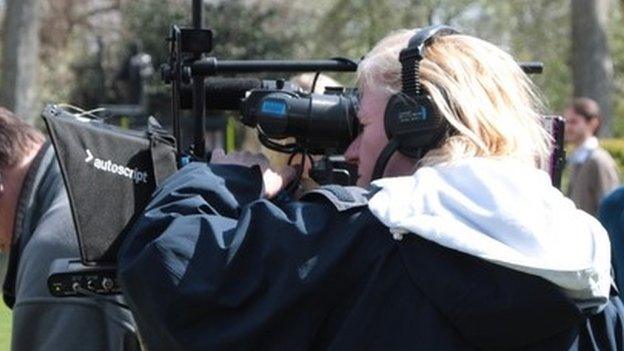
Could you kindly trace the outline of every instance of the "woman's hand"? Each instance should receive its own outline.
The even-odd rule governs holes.
[[[269,160],[262,154],[254,154],[248,151],[238,152],[234,152],[226,155],[223,149],[214,149],[209,163],[220,164],[230,164],[251,167],[256,165],[260,167],[263,176],[264,192],[267,198],[271,198],[281,191],[284,187],[296,178],[296,171],[294,167],[290,166],[285,166],[276,171],[270,168]]]

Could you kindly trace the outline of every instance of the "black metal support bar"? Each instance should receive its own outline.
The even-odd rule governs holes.
[[[542,62],[521,62],[517,63],[519,64],[523,71],[527,74],[541,74],[543,71],[544,66]]]
[[[172,25],[170,31],[170,35],[167,40],[169,41],[170,49],[170,55],[169,62],[162,67],[161,68],[162,79],[172,85],[171,115],[174,135],[176,141],[176,146],[179,158],[183,154],[181,133],[179,99],[180,93],[180,88],[179,70],[181,65],[180,60],[181,51],[180,50],[180,29],[177,25]]]
[[[195,29],[201,29],[203,26],[203,16],[202,10],[203,0],[193,0],[192,9],[192,27]]]
[[[216,75],[222,73],[247,73],[270,72],[314,72],[318,71],[329,72],[353,72],[357,70],[357,63],[347,59],[311,60],[227,60],[221,61],[213,57],[209,57],[192,63],[191,68],[191,76],[207,76]],[[530,74],[542,73],[543,69],[543,63],[539,62],[518,62],[525,73]]]
[[[193,136],[194,134],[193,154],[201,160],[205,157],[205,105],[205,98],[204,77],[195,77],[193,81],[193,97],[194,125]]]
[[[179,115],[180,111],[179,104],[180,96],[179,98],[180,90],[178,82],[174,82],[170,83],[173,85],[172,90],[171,105],[172,103],[172,117],[173,131],[174,137],[176,141],[176,146],[178,155],[183,155],[182,143],[181,128]]]
[[[205,131],[206,127],[205,114],[206,110],[205,105],[205,89],[204,80],[205,76],[195,76],[193,79],[193,94],[194,128],[193,133],[194,137],[193,152],[196,157],[200,159],[204,159],[206,154],[205,149]],[[193,0],[193,11],[192,20],[194,29],[202,29],[203,25],[202,11],[203,9],[203,0]],[[197,61],[202,61],[202,54],[198,53],[193,58]]]
[[[191,72],[192,76],[208,76],[223,73],[243,73],[266,72],[314,72],[318,71],[329,72],[353,72],[357,70],[357,63],[346,59],[320,60],[232,60],[219,61],[215,58],[206,58],[191,65]]]

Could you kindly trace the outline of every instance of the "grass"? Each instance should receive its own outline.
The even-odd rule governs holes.
[[[11,310],[6,307],[1,301],[0,303],[0,350],[4,351],[6,350],[10,350],[11,332],[11,325],[12,319],[11,314]]]

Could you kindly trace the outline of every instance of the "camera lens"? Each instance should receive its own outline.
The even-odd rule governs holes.
[[[295,137],[298,143],[313,153],[321,153],[325,150],[331,149],[341,152],[356,138],[358,131],[358,121],[356,116],[358,96],[354,94],[344,95],[331,94],[327,95],[321,94],[295,95],[277,92],[266,95],[260,102],[257,110],[257,126],[264,135],[273,139],[282,139],[288,137]]]

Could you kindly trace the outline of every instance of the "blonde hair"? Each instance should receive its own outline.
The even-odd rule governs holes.
[[[444,141],[441,146],[428,152],[419,162],[419,166],[439,164],[469,157],[514,157],[531,163],[542,162],[548,157],[550,146],[550,137],[541,125],[543,105],[533,84],[511,56],[488,42],[466,35],[449,35],[435,38],[426,48],[420,66],[420,82],[431,96],[440,113],[457,132]],[[414,31],[400,30],[389,35],[378,43],[359,65],[357,77],[360,92],[364,88],[385,90],[389,95],[401,91],[401,65],[398,59],[400,51],[405,48]]]

